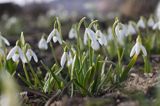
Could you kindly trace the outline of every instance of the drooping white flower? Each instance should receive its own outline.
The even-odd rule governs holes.
[[[65,51],[64,52],[62,55],[60,63],[62,68],[64,68],[64,66],[67,60],[68,53]]]
[[[118,23],[116,27],[115,28],[115,32],[117,36],[118,37],[122,37],[126,35],[126,33],[127,29],[125,25],[121,23]]]
[[[89,37],[91,41],[91,46],[94,50],[98,50],[100,47],[95,35],[95,32],[89,28],[86,28],[84,35],[84,44],[86,45]]]
[[[45,40],[44,36],[42,36],[38,44],[38,48],[43,50],[47,50],[48,49],[48,45],[46,39]]]
[[[73,60],[73,58],[71,52],[69,52],[67,58],[67,66],[70,66],[72,64]]]
[[[7,46],[10,46],[10,44],[8,40],[4,37],[1,35],[1,32],[0,35],[0,47],[3,47],[5,43]]]
[[[105,35],[99,30],[97,30],[95,36],[96,34],[96,37],[100,44],[106,46],[107,44],[107,39]]]
[[[160,21],[159,21],[153,25],[152,29],[155,30],[157,29],[160,30]]]
[[[116,27],[115,28],[115,32],[117,37],[117,41],[118,41],[120,45],[124,45],[124,41],[123,43],[124,39],[124,38],[127,34],[127,29],[125,25],[121,23],[118,23]]]
[[[129,22],[127,30],[127,35],[133,35],[137,33],[135,28],[132,23],[133,22]]]
[[[77,38],[77,33],[75,28],[71,28],[71,30],[69,32],[69,37],[70,39]]]
[[[16,46],[12,48],[7,56],[7,60],[11,59],[11,57],[14,62],[18,62],[20,58],[20,60],[24,63],[27,63],[27,61],[23,52],[20,47],[16,45]]]
[[[140,28],[145,29],[146,27],[145,22],[143,18],[144,17],[140,17],[139,21],[137,23],[137,27]]]
[[[32,56],[34,60],[36,62],[38,62],[38,58],[34,51],[32,49],[28,49],[26,53],[26,56],[29,62],[30,60],[31,62]]]
[[[153,27],[155,23],[153,18],[154,17],[150,16],[148,22],[147,23],[148,27],[152,27],[151,28]]]
[[[139,55],[141,50],[144,56],[147,56],[147,52],[145,48],[142,44],[140,36],[139,35],[136,41],[136,43],[133,47],[130,53],[130,56],[131,58],[134,54]]]
[[[61,44],[62,44],[62,40],[60,34],[57,29],[53,29],[51,33],[49,35],[47,39],[47,43],[48,43],[52,40],[50,39],[53,39],[53,42],[56,43],[57,41]]]

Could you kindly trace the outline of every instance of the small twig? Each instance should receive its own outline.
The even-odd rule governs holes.
[[[39,91],[35,90],[25,87],[21,87],[22,90],[25,91],[32,93],[36,95],[41,96],[47,99],[49,98],[48,95]]]
[[[56,94],[51,97],[46,103],[45,106],[49,106],[56,100],[57,96],[59,96],[61,92],[59,89]]]

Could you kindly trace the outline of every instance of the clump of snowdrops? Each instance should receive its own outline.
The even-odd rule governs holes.
[[[71,97],[77,94],[92,96],[96,95],[104,90],[105,88],[115,86],[126,80],[131,69],[139,58],[143,57],[144,63],[144,73],[150,73],[152,68],[150,63],[149,58],[152,52],[158,54],[160,49],[159,47],[160,41],[158,35],[160,28],[160,22],[158,21],[151,15],[148,20],[143,17],[142,16],[138,22],[130,21],[125,24],[121,23],[117,17],[112,26],[108,27],[108,30],[101,30],[97,20],[92,20],[89,24],[84,16],[79,22],[72,25],[71,29],[68,34],[69,39],[73,39],[75,40],[68,41],[63,39],[61,24],[58,18],[55,18],[53,29],[48,36],[43,35],[38,43],[38,47],[40,50],[40,52],[47,52],[44,50],[50,49],[54,59],[53,66],[47,66],[43,61],[38,59],[37,55],[32,48],[30,44],[26,42],[22,31],[20,38],[11,50],[8,50],[6,46],[10,46],[9,41],[0,34],[0,69],[2,70],[6,69],[8,73],[12,76],[14,76],[19,63],[22,63],[24,74],[25,75],[21,75],[21,73],[17,73],[21,80],[30,88],[34,89],[39,90],[46,93],[50,93],[53,91],[63,91],[67,89],[67,94],[71,96]],[[59,45],[63,48],[63,53],[59,62],[55,53],[55,43]],[[38,67],[32,67],[31,60],[37,63],[42,65],[46,72],[45,77],[39,76],[37,72],[45,71]],[[81,26],[85,26],[85,30],[81,31]]]

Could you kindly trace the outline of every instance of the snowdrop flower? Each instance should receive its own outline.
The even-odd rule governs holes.
[[[57,29],[53,29],[51,33],[49,35],[47,39],[47,43],[48,43],[52,40],[50,39],[53,39],[53,42],[56,43],[57,41],[61,44],[62,44],[62,40],[60,34]]]
[[[147,23],[148,27],[152,27],[151,28],[153,27],[155,23],[153,17],[151,15]]]
[[[118,23],[116,27],[115,28],[115,34],[116,32],[118,42],[122,45],[124,45],[124,42],[123,41],[125,36],[127,32],[127,29],[125,25],[121,23]]]
[[[44,36],[42,36],[38,44],[38,48],[43,50],[47,50],[48,49],[48,45],[46,39],[45,40]]]
[[[68,53],[65,51],[64,52],[62,55],[60,63],[62,68],[64,68],[64,66],[67,60]]]
[[[140,36],[139,35],[136,41],[136,43],[133,47],[130,53],[130,57],[132,57],[134,54],[139,55],[141,50],[144,56],[147,56],[147,53],[145,48],[142,44]]]
[[[84,35],[84,44],[87,45],[88,37],[91,39],[91,46],[94,50],[98,50],[100,47],[95,35],[95,31],[94,33],[91,29],[87,28],[86,29]]]
[[[146,27],[143,17],[140,17],[139,22],[138,20],[137,26],[138,28],[142,28],[145,29]]]
[[[77,33],[75,28],[71,28],[71,30],[69,32],[69,37],[70,39],[77,38]]]
[[[10,46],[10,44],[8,40],[1,35],[1,32],[0,35],[0,47],[3,47],[5,43],[7,46]]]
[[[97,40],[98,40],[101,45],[105,45],[106,47],[107,43],[107,39],[105,35],[99,30],[97,30],[95,35],[96,35]]]
[[[129,22],[127,30],[127,35],[132,35],[136,34],[136,30],[132,23],[133,22]]]
[[[126,33],[127,29],[125,25],[121,23],[118,23],[116,27],[115,28],[115,32],[117,36],[118,37],[122,37],[126,35]]]
[[[69,52],[67,58],[67,66],[70,66],[73,62],[73,56],[72,58],[71,52]]]
[[[157,29],[160,30],[160,21],[159,21],[153,25],[152,29],[155,30]]]
[[[14,48],[12,48],[7,56],[7,60],[11,59],[11,57],[14,62],[18,62],[20,58],[23,63],[27,63],[27,61],[23,52],[20,47],[16,45]]]
[[[33,50],[32,49],[28,49],[26,53],[26,56],[29,62],[30,60],[31,62],[32,56],[34,60],[36,62],[38,62],[38,60],[37,56]]]

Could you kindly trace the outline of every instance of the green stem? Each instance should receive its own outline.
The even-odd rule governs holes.
[[[50,42],[51,51],[52,53],[56,64],[58,65],[58,63],[55,53],[52,43]]]
[[[28,72],[26,68],[26,66],[23,62],[23,67],[26,78],[27,81],[30,85],[31,83],[29,77]]]
[[[130,70],[133,66],[135,63],[137,59],[138,55],[135,54],[132,58],[128,65],[127,66],[124,70],[121,76],[120,81],[121,82],[125,80],[126,80],[127,77]]]

